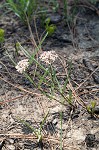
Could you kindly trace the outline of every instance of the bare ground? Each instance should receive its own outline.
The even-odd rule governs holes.
[[[74,28],[75,29],[75,33],[69,30],[67,26],[64,26],[63,20],[57,24],[57,29],[53,36],[46,39],[43,44],[42,47],[43,50],[54,50],[64,59],[68,65],[68,60],[72,60],[72,69],[70,77],[70,81],[73,89],[75,93],[74,99],[78,107],[74,110],[70,110],[69,106],[63,106],[59,103],[53,100],[49,100],[48,98],[43,95],[36,89],[21,75],[17,73],[6,52],[6,49],[13,58],[14,56],[16,61],[20,60],[25,57],[20,53],[19,57],[16,58],[15,55],[15,44],[17,41],[21,42],[22,46],[26,48],[29,52],[33,52],[33,46],[31,43],[28,29],[23,26],[19,21],[17,17],[13,16],[12,13],[7,14],[1,17],[0,28],[3,28],[5,31],[5,38],[4,51],[0,55],[0,105],[0,149],[3,150],[32,150],[32,149],[36,150],[40,149],[47,150],[58,150],[60,146],[60,113],[62,110],[63,118],[62,122],[63,142],[63,150],[99,150],[99,119],[98,121],[99,114],[99,43],[99,17],[96,13],[91,10],[87,10],[85,9],[80,15]],[[49,113],[46,121],[43,127],[42,131],[43,139],[42,143],[38,143],[37,139],[30,129],[25,125],[20,122],[20,119],[24,120],[36,129],[39,128],[41,122],[44,117],[49,111]],[[96,114],[98,117],[93,117],[77,102],[81,98],[88,105],[92,100],[96,101],[97,107]],[[63,71],[63,66],[61,66],[59,62],[56,62],[56,67],[58,71],[61,76],[65,74]],[[32,28],[35,36],[34,25]],[[38,29],[40,34],[42,31],[42,29]],[[60,98],[57,94],[56,96]]]

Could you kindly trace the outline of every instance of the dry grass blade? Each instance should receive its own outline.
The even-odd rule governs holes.
[[[85,80],[85,81],[80,84],[75,90],[76,91],[89,79],[99,68],[99,67],[97,67]]]

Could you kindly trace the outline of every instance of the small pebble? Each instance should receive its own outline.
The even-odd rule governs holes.
[[[52,14],[54,15],[50,15],[49,17],[51,21],[51,23],[55,24],[60,22],[62,19],[61,15],[57,14]]]
[[[58,122],[58,119],[55,118],[52,122],[55,126]]]
[[[12,144],[14,144],[14,139],[9,139],[9,143]]]
[[[87,147],[94,147],[95,139],[95,135],[93,134],[87,134],[86,138],[85,139],[85,140]]]
[[[98,106],[94,108],[94,113],[98,115],[99,115],[99,106]]]

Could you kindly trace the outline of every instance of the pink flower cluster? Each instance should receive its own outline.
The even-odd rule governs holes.
[[[58,56],[55,51],[51,50],[53,51],[47,51],[42,53],[39,58],[42,59],[40,60],[46,63],[46,64],[50,64],[54,62],[56,59],[57,57],[58,59]]]
[[[16,68],[18,72],[22,74],[26,69],[27,67],[28,69],[29,64],[29,60],[28,59],[24,59],[24,60],[19,61],[17,65],[14,67]]]

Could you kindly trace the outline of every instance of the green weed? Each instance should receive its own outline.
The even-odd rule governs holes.
[[[56,27],[54,24],[50,24],[50,18],[47,18],[45,21],[45,28],[48,33],[49,37],[50,36],[55,32],[56,28]]]
[[[91,101],[90,105],[87,106],[87,110],[89,114],[90,113],[93,117],[94,113],[94,110],[96,106],[96,102],[95,101]]]
[[[62,150],[62,118],[63,114],[62,116],[62,110],[60,113],[60,150]]]
[[[29,61],[29,64],[36,64],[39,71],[38,72],[37,74],[36,72],[37,81],[39,82],[35,82],[35,80],[33,80],[32,76],[27,73],[28,72],[23,72],[23,73],[30,82],[39,90],[46,96],[57,101],[63,105],[66,101],[69,105],[73,105],[72,97],[72,93],[73,92],[69,91],[69,97],[65,96],[65,92],[68,82],[68,78],[69,78],[67,75],[65,82],[64,80],[64,85],[61,85],[61,84],[57,76],[55,68],[53,67],[53,63],[48,59],[47,61],[49,64],[42,63],[41,61],[37,61],[35,57],[36,55],[36,53],[35,54],[31,55],[19,44],[21,43],[17,43],[17,49],[21,50]],[[59,102],[59,99],[58,101],[55,95],[58,93],[59,94],[61,98]],[[48,34],[48,33],[47,33],[42,40],[42,43],[43,41]],[[43,87],[43,84],[46,88],[45,90],[41,87]],[[39,45],[37,50],[35,51],[37,52],[40,46],[41,45]],[[53,55],[53,51],[52,54],[50,55]],[[47,52],[45,52],[46,53],[47,56]],[[45,54],[41,54],[44,55],[45,55]],[[56,53],[55,55],[57,56]],[[46,63],[46,60],[45,61]]]
[[[4,43],[5,39],[4,34],[5,36],[5,31],[4,30],[0,28],[0,47],[2,50]]]
[[[4,30],[0,28],[0,44],[2,44],[3,43],[5,38],[4,39],[5,31]]]
[[[72,24],[77,11],[77,7],[76,7],[78,0],[74,0],[74,5],[70,8],[72,8],[69,12],[68,1],[69,0],[63,0],[63,12],[64,10],[63,14],[66,22],[67,24],[67,22],[71,24],[71,22]]]
[[[7,4],[6,2],[7,6],[7,8],[8,8],[16,14],[20,19],[22,21],[23,21],[26,25],[27,21],[26,17],[28,17],[29,22],[30,22],[33,16],[34,15],[37,8],[37,0],[15,0],[17,1],[11,0],[7,0]]]
[[[50,3],[52,3],[52,8],[53,12],[57,12],[59,8],[59,2],[56,0],[50,0]]]
[[[46,122],[46,120],[48,116],[49,112],[44,116],[44,117],[41,123],[39,128],[37,129],[36,129],[30,125],[30,124],[23,120],[19,119],[17,119],[21,121],[20,122],[26,126],[30,129],[31,129],[31,130],[35,135],[37,138],[38,143],[41,143],[43,138],[42,130],[45,122]]]
[[[97,4],[95,3],[99,0],[90,0],[88,1],[92,3],[93,4]]]

